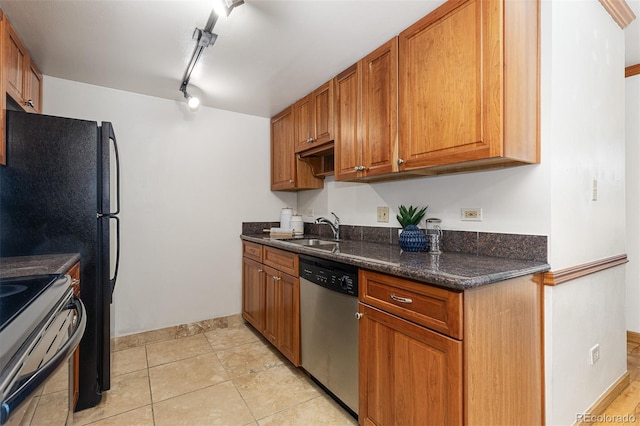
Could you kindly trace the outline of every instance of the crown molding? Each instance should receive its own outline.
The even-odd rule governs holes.
[[[611,16],[618,25],[623,29],[631,23],[636,17],[632,10],[625,0],[599,0],[599,1],[605,9]]]

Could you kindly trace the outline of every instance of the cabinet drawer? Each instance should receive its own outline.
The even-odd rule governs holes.
[[[298,269],[298,256],[297,254],[274,248],[268,246],[264,246],[263,259],[263,263],[288,274],[297,277],[299,272]]]
[[[400,317],[457,339],[462,339],[462,332],[463,312],[462,308],[463,298],[462,293],[447,290],[420,283],[414,282],[401,278],[364,270],[359,271],[359,301]]]
[[[262,245],[253,242],[243,241],[243,256],[249,258],[253,259],[261,263],[263,258],[262,251]]]

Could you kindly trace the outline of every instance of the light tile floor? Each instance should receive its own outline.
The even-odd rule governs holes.
[[[159,342],[117,351],[112,354],[112,386],[98,406],[74,414],[74,425],[171,425],[261,425],[356,425],[357,421],[330,398],[300,370],[294,367],[249,326],[241,325],[213,330],[202,334]],[[631,384],[605,409],[603,421],[595,424],[611,424],[609,420],[617,416],[633,416],[630,423],[640,425],[640,344],[628,341],[628,362]]]
[[[357,421],[329,397],[300,370],[294,367],[274,349],[256,332],[248,326],[242,324],[234,327],[218,329],[199,334],[117,351],[112,354],[112,376],[111,389],[103,395],[101,403],[97,407],[74,413],[74,425],[198,425],[356,425]]]

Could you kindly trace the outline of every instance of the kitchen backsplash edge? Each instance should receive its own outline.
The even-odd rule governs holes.
[[[443,252],[453,252],[505,258],[519,260],[527,260],[547,262],[547,236],[539,235],[508,234],[465,231],[443,230],[442,248]],[[391,244],[398,244],[398,228],[345,225],[340,225],[340,239]],[[242,222],[242,234],[260,234],[265,229],[279,226],[279,222]],[[333,238],[332,230],[327,226],[310,223],[304,223],[304,234],[315,235],[326,238]]]

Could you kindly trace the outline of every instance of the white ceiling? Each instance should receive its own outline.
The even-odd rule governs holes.
[[[245,4],[234,9],[228,18],[220,18],[213,31],[219,36],[215,45],[207,48],[192,76],[188,92],[200,96],[204,105],[254,115],[270,117],[347,67],[444,2],[440,0],[245,0]],[[0,4],[45,75],[169,99],[182,100],[179,85],[196,43],[192,38],[195,28],[204,28],[214,0],[0,0]],[[627,29],[627,65],[640,63],[640,25],[637,18]],[[640,0],[627,0],[639,17]]]

